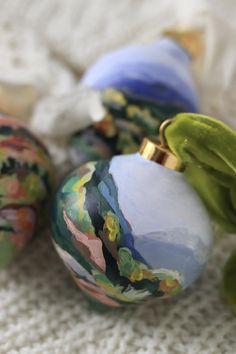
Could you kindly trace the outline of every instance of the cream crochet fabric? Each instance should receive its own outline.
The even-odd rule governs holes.
[[[69,168],[63,128],[59,128],[57,117],[67,116],[69,128],[86,126],[80,106],[73,103],[80,97],[84,101],[78,83],[78,79],[87,66],[108,50],[127,44],[148,42],[158,38],[163,30],[181,23],[203,29],[205,48],[203,57],[197,59],[193,68],[201,99],[202,111],[225,120],[236,128],[236,110],[234,102],[234,94],[236,87],[236,65],[235,48],[236,32],[234,20],[236,5],[234,1],[155,0],[125,0],[116,2],[108,0],[43,0],[39,1],[25,0],[1,1],[0,26],[0,88],[13,87],[17,89],[30,88],[32,95],[28,102],[29,110],[23,110],[22,115],[45,140],[51,150],[59,172]],[[0,272],[0,354],[133,354],[236,354],[236,320],[222,301],[219,292],[222,266],[236,243],[236,238],[232,236],[216,242],[210,263],[198,282],[176,300],[157,301],[152,304],[100,314],[91,309],[73,282],[56,254],[50,241],[49,231],[45,231],[26,249],[9,269]],[[81,118],[78,123],[74,118],[77,113]],[[29,116],[30,108],[33,113]]]

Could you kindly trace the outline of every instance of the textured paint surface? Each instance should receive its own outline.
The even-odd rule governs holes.
[[[0,267],[8,264],[15,256],[32,238],[36,228],[42,221],[43,214],[46,210],[47,206],[46,204],[52,188],[52,165],[48,154],[45,148],[23,125],[13,118],[4,115],[0,115]]]
[[[183,107],[189,111],[197,111],[197,100],[193,82],[188,71],[190,62],[190,58],[183,48],[173,40],[168,38],[167,37],[148,45],[128,47],[117,50],[104,56],[93,65],[85,75],[82,81],[86,85],[96,89],[104,89],[110,87],[120,90],[129,96],[140,99],[144,99],[151,102],[170,103]]]
[[[93,160],[108,158],[116,154],[127,154],[136,152],[143,137],[157,134],[160,123],[167,118],[171,117],[180,112],[198,112],[198,101],[190,70],[190,57],[174,40],[164,38],[148,45],[123,48],[105,55],[90,68],[82,80],[83,84],[97,90],[102,90],[103,103],[108,112],[105,119],[84,131],[75,135],[71,141],[72,160],[77,164]]]
[[[89,297],[109,306],[117,306],[141,302],[152,297],[165,297],[175,295],[195,280],[202,270],[208,258],[212,240],[212,235],[207,213],[197,195],[186,182],[182,174],[167,169],[153,162],[145,160],[138,154],[114,157],[111,161],[99,161],[81,166],[70,175],[59,188],[53,205],[52,226],[54,243],[60,256],[72,274],[77,284]]]

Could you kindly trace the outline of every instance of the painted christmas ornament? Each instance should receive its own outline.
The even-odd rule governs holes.
[[[73,136],[71,140],[71,155],[73,163],[78,164],[93,160],[109,158],[116,154],[125,154],[137,152],[143,138],[155,135],[161,122],[167,118],[171,117],[180,112],[198,112],[198,100],[190,70],[191,56],[176,41],[165,37],[153,44],[123,48],[105,55],[92,66],[85,75],[82,81],[84,85],[96,90],[101,90],[103,103],[107,111],[104,119],[83,131]]]
[[[90,162],[79,167],[63,182],[56,194],[53,209],[52,222],[53,238],[57,251],[79,287],[89,298],[106,305],[115,307],[142,302],[153,297],[165,297],[177,294],[194,282],[202,271],[207,261],[212,242],[212,232],[207,212],[197,194],[186,181],[183,174],[172,169],[179,169],[181,163],[172,155],[147,139],[144,147],[137,153],[124,156],[117,156],[105,161]]]
[[[46,211],[48,198],[52,190],[53,176],[53,170],[50,158],[45,148],[35,136],[20,122],[8,116],[2,114],[0,117],[0,266],[6,266],[16,255],[32,238],[37,226],[41,224],[44,214]]]

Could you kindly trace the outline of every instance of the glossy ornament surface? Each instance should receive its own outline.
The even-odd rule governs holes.
[[[143,138],[156,135],[160,124],[163,120],[171,117],[180,112],[198,112],[198,99],[190,71],[191,57],[175,40],[165,37],[160,40],[151,44],[123,48],[107,54],[95,63],[84,76],[82,83],[93,89],[102,91],[102,101],[108,113],[103,120],[95,124],[84,131],[77,134],[71,139],[71,153],[72,159],[76,165],[93,160],[109,158],[116,154],[128,154],[136,152]]]
[[[31,239],[36,231],[36,227],[40,225],[43,221],[47,206],[47,201],[52,190],[53,176],[53,168],[50,158],[46,149],[34,135],[20,122],[8,116],[2,114],[0,117],[0,267],[5,266],[10,263],[16,255]]]
[[[206,210],[196,193],[185,180],[184,175],[179,172],[168,169],[152,161],[147,160],[138,153],[129,155],[113,157],[111,161],[101,161],[88,163],[78,168],[62,183],[56,195],[53,208],[52,222],[53,238],[57,251],[79,287],[88,297],[106,305],[117,307],[122,305],[138,303],[153,297],[165,297],[172,296],[180,292],[196,280],[207,261],[212,242],[212,231]]]

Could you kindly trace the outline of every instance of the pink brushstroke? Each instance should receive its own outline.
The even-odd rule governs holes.
[[[78,248],[80,253],[87,259],[99,270],[105,272],[106,268],[106,263],[103,255],[102,246],[102,241],[97,237],[98,236],[85,234],[80,231],[69,218],[65,211],[63,211],[63,216],[66,224],[69,230],[73,235],[75,239],[75,243]]]

